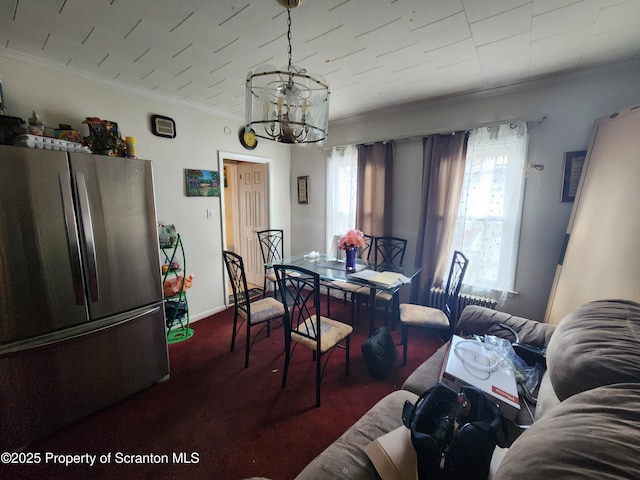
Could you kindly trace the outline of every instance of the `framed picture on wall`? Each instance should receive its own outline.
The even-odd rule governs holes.
[[[185,169],[185,193],[187,197],[195,196],[216,197],[220,197],[220,172],[207,170]]]
[[[582,170],[586,156],[586,151],[574,151],[565,153],[561,202],[570,202],[574,201],[577,192]]]
[[[298,201],[298,204],[309,204],[309,176],[298,176],[297,179]]]

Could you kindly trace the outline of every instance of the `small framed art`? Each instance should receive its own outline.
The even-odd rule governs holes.
[[[571,152],[566,152],[564,159],[563,182],[562,187],[561,202],[574,202],[577,191],[586,155],[586,151],[573,151]]]
[[[185,169],[185,190],[186,196],[191,197],[191,196],[218,197],[220,196],[220,172],[207,170]]]
[[[309,204],[309,176],[298,176],[297,179],[298,203],[299,204]]]

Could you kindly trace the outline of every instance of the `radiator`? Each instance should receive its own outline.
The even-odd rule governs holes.
[[[460,293],[454,305],[450,305],[452,318],[456,321],[464,308],[469,305],[476,305],[492,309],[495,309],[498,300],[488,297],[478,296],[470,294],[466,294]],[[432,287],[429,296],[429,306],[430,306],[444,310],[444,304],[446,296],[443,287]]]

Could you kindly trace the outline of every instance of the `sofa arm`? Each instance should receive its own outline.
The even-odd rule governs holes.
[[[500,324],[506,325],[518,333],[520,343],[524,343],[539,347],[546,347],[556,326],[540,322],[483,307],[470,305],[465,307],[456,325],[456,331],[462,336],[489,334],[504,338],[513,342],[515,339],[509,330],[500,326]]]

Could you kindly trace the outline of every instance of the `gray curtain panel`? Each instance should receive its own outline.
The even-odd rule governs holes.
[[[358,152],[357,206],[356,215],[356,227],[367,234],[375,236],[392,236],[393,180],[393,143],[389,141],[357,146]]]
[[[463,130],[446,135],[434,135],[423,138],[423,172],[421,201],[419,215],[419,225],[416,254],[416,264],[422,267],[420,281],[415,283],[416,287],[412,289],[412,302],[427,304],[430,288],[434,285],[441,285],[449,266],[450,251],[464,177],[468,134]]]

